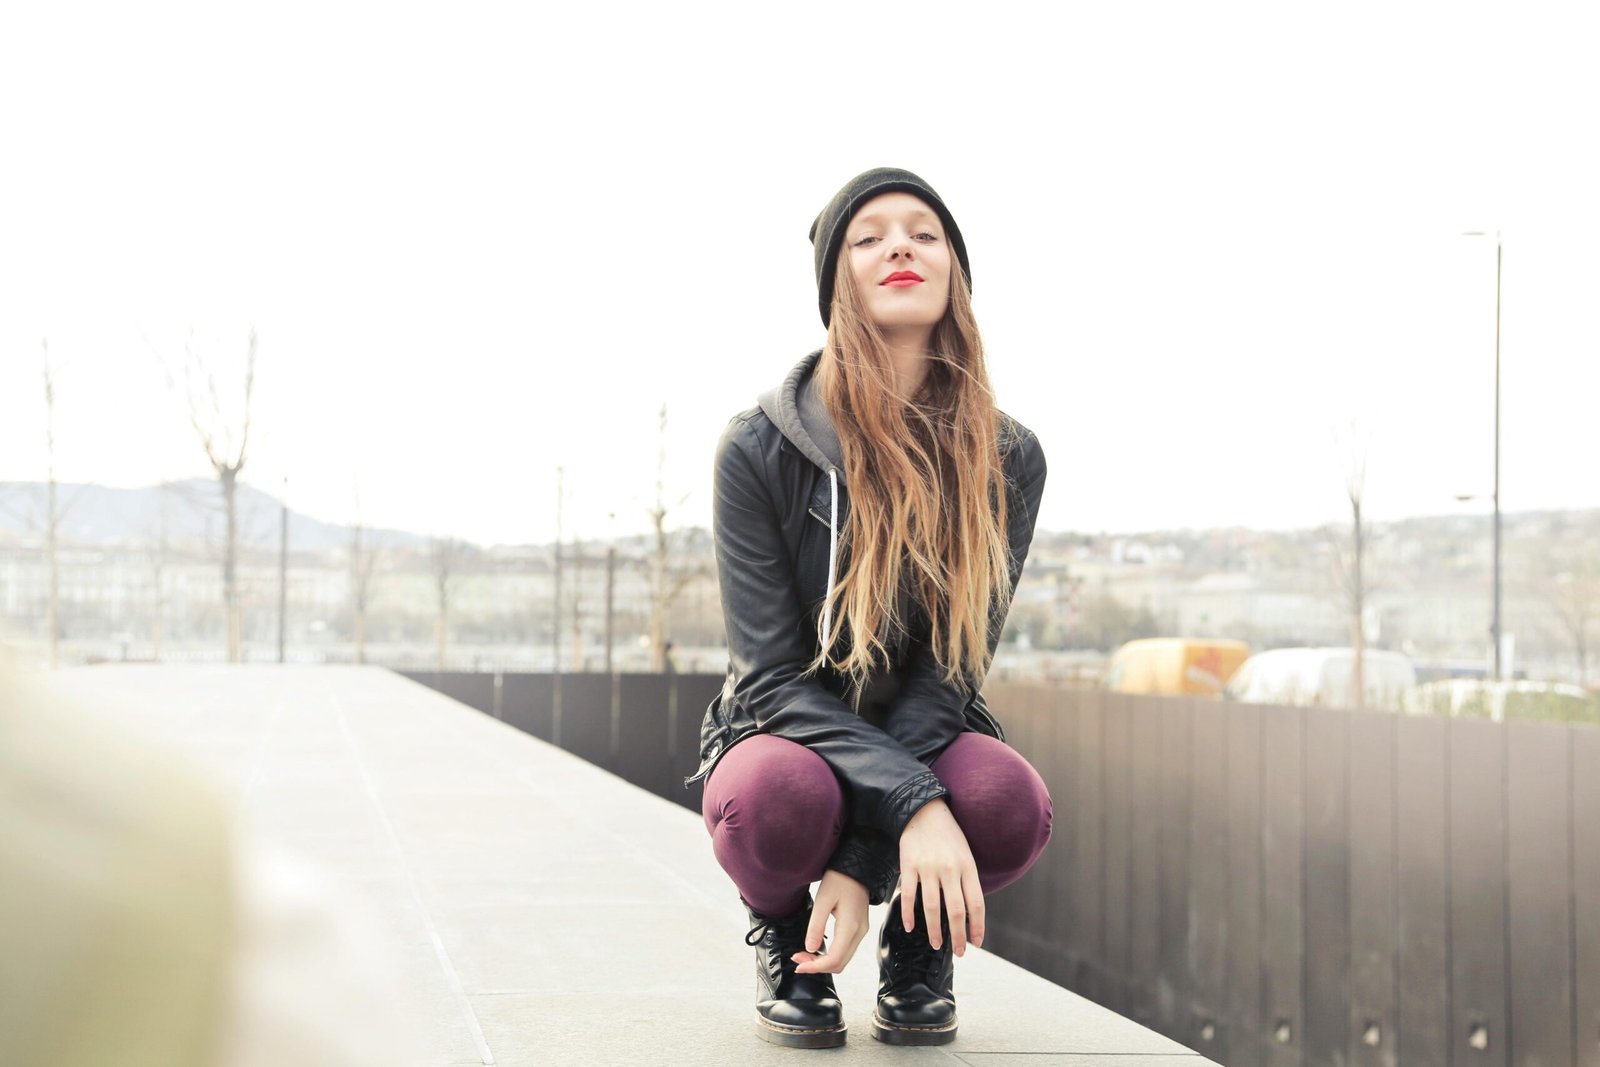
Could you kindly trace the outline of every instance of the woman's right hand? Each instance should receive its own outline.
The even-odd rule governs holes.
[[[820,881],[805,941],[806,951],[794,955],[797,973],[840,973],[849,962],[867,930],[869,895],[865,886],[854,878],[829,868]],[[831,913],[834,918],[833,944],[831,952],[822,953],[826,920]]]
[[[931,947],[940,948],[942,940],[941,903],[948,917],[954,954],[963,957],[968,941],[981,947],[985,931],[985,908],[978,872],[964,833],[943,799],[933,799],[918,810],[908,822],[900,837],[900,867],[901,917],[904,929],[909,932],[914,928],[916,899],[920,887]],[[892,914],[885,921],[896,921]]]

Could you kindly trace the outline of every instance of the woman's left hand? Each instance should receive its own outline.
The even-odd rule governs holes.
[[[849,962],[867,930],[869,896],[866,887],[854,878],[829,868],[821,879],[805,940],[806,951],[794,954],[791,958],[797,962],[796,973],[840,973]],[[830,952],[822,954],[826,921],[831,913],[834,917],[834,943]]]
[[[954,955],[963,957],[968,941],[981,947],[985,931],[985,908],[978,871],[965,835],[944,800],[934,798],[918,810],[907,824],[900,838],[900,864],[901,920],[906,931],[912,931],[919,887],[926,919],[930,945],[937,950],[942,942],[941,906],[948,919]],[[893,914],[885,921],[895,921]]]

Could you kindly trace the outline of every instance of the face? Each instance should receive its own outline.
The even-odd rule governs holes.
[[[918,197],[906,192],[887,192],[866,202],[852,218],[844,234],[850,267],[869,317],[886,333],[932,331],[948,307],[953,257],[938,215]]]

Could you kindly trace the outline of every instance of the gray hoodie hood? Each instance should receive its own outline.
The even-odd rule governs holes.
[[[804,357],[788,374],[782,383],[760,395],[758,402],[761,409],[795,447],[823,471],[835,472],[839,480],[843,481],[843,457],[838,435],[822,401],[814,373],[822,351],[817,350]]]
[[[829,556],[822,628],[822,648],[831,648],[833,636],[832,619],[832,595],[837,581],[840,510],[839,487],[843,480],[843,461],[839,438],[817,391],[813,373],[821,355],[820,349],[803,358],[789,373],[780,385],[760,395],[758,402],[761,409],[791,443],[828,476],[830,497],[829,516]]]

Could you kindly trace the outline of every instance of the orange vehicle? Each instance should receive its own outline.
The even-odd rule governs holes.
[[[1131,641],[1121,646],[1111,658],[1101,684],[1104,689],[1125,693],[1219,697],[1226,682],[1251,653],[1245,642],[1218,639],[1150,638]]]

